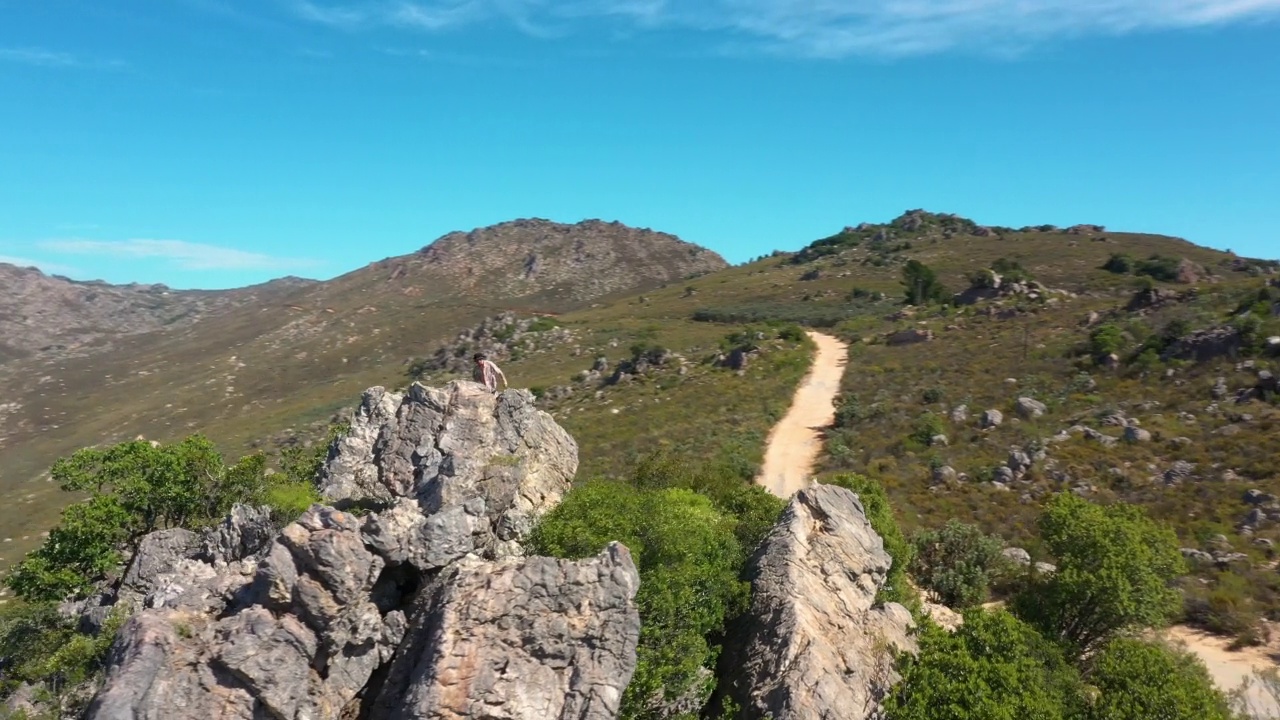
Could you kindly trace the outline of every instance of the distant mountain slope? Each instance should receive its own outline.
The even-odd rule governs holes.
[[[35,493],[7,512],[0,508],[0,534],[24,535],[29,528],[46,526],[63,500],[47,483],[30,483],[59,456],[82,446],[133,437],[175,438],[198,430],[229,446],[240,446],[349,405],[365,387],[402,379],[406,361],[499,310],[565,313],[617,295],[640,292],[728,266],[719,255],[667,234],[593,220],[571,225],[538,220],[521,220],[463,233],[449,233],[416,253],[381,260],[332,280],[306,284],[292,279],[226,292],[178,292],[165,288],[76,283],[26,270],[8,269],[22,289],[0,300],[0,337],[9,345],[0,367],[0,494]]]
[[[57,276],[46,275],[38,270],[0,263],[0,363],[36,355],[58,356],[99,352],[110,348],[114,340],[126,336],[186,326],[223,311],[285,295],[314,282],[297,278],[286,278],[247,288],[224,291],[177,291],[160,284],[113,285],[98,281],[80,282]]]

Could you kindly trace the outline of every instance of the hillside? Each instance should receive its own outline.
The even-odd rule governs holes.
[[[317,450],[331,420],[345,419],[364,387],[381,384],[404,402],[434,409],[401,413],[370,391],[340,447],[389,464],[376,478],[401,494],[421,479],[405,462],[445,475],[446,466],[517,478],[520,461],[480,448],[471,464],[442,460],[427,448],[456,451],[456,439],[490,436],[437,417],[449,441],[412,439],[442,405],[435,389],[468,372],[468,357],[478,349],[499,360],[525,409],[535,404],[573,437],[577,452],[571,490],[532,535],[536,552],[578,561],[613,539],[638,549],[641,666],[622,704],[650,707],[663,689],[662,707],[627,717],[691,717],[682,711],[716,706],[706,680],[724,643],[719,682],[743,666],[731,658],[790,656],[734,634],[766,623],[734,618],[748,606],[765,618],[817,594],[759,581],[743,586],[747,564],[823,546],[785,541],[833,523],[813,521],[805,507],[830,520],[842,494],[820,490],[797,498],[770,532],[781,504],[747,483],[760,472],[765,438],[785,413],[815,354],[804,327],[817,328],[849,346],[833,426],[825,429],[817,480],[857,491],[863,502],[834,525],[870,526],[883,544],[853,622],[904,626],[913,612],[948,612],[920,602],[914,587],[964,586],[967,596],[932,596],[956,608],[1006,602],[1015,614],[992,612],[971,624],[978,635],[1029,616],[1023,601],[1050,590],[1056,577],[1104,582],[1106,593],[1124,595],[1131,579],[1157,600],[1100,604],[1135,616],[1115,626],[1116,633],[1181,621],[1231,637],[1238,645],[1263,644],[1280,613],[1275,547],[1280,538],[1280,434],[1280,263],[1238,257],[1165,236],[1110,232],[1098,226],[997,228],[949,215],[912,211],[887,223],[854,225],[793,253],[579,302],[548,290],[495,306],[424,301],[413,318],[383,288],[405,277],[428,277],[434,263],[487,278],[453,293],[463,297],[503,278],[461,253],[379,264],[381,285],[352,274],[329,285],[335,325],[302,323],[275,335],[233,311],[184,336],[200,346],[138,345],[150,363],[186,361],[183,373],[156,364],[94,390],[112,416],[76,423],[76,431],[119,440],[148,422],[169,439],[207,431],[230,457],[262,448],[285,481],[307,486],[315,477],[276,451],[301,444]],[[379,535],[417,528],[411,518],[382,523],[386,499],[373,487],[374,500],[333,516],[303,515],[307,530],[365,523],[389,558],[414,545]],[[823,672],[832,653],[849,653],[873,681],[849,680],[843,658],[833,665],[851,690],[873,690],[887,656],[819,630],[820,648],[805,660]],[[38,528],[38,515],[68,500],[35,482],[4,521]],[[939,528],[959,520],[966,552],[987,553],[929,559],[943,576],[903,559],[936,547]],[[320,487],[364,488],[371,477],[331,451]],[[1099,668],[1066,666],[1052,654],[1089,650],[1063,633],[1062,646],[1034,661],[1097,684]],[[937,630],[916,637],[924,668],[958,653]],[[832,563],[849,568],[868,560],[841,553],[814,566],[813,587],[826,586]],[[1028,646],[1072,627],[1050,623],[1016,631]],[[319,285],[290,298],[295,318],[308,319]],[[923,671],[904,685],[966,697],[963,686],[943,689]],[[198,646],[218,639],[200,624],[173,630]],[[982,664],[1007,662],[1008,624],[995,651],[974,659]],[[1213,704],[1207,677],[1178,676]],[[1043,524],[1048,513],[1070,519],[1066,536]],[[267,384],[245,386],[265,361],[273,363]],[[371,423],[400,427],[384,447]],[[282,507],[300,510],[310,499],[285,495]],[[393,573],[408,592],[420,586],[416,577]],[[453,540],[469,535],[444,523],[436,529]],[[1160,648],[1149,649],[1161,663],[1181,662]],[[1166,672],[1143,672],[1140,682],[1166,681]],[[423,285],[417,297],[441,297],[445,290]],[[448,320],[412,335],[425,317]],[[1171,718],[1227,717],[1205,710]],[[1064,541],[1093,548],[1071,556]],[[539,436],[537,422],[512,425]],[[754,693],[770,680],[736,686]],[[382,304],[352,302],[378,293]],[[508,253],[508,267],[529,257]]]
[[[19,500],[0,512],[0,526],[15,542],[15,553],[29,547],[65,501],[54,488],[38,479],[55,458],[83,446],[135,437],[169,439],[200,430],[228,447],[241,448],[295,425],[328,418],[365,388],[401,376],[409,357],[494,313],[507,309],[557,313],[583,308],[611,294],[640,291],[726,267],[720,256],[666,234],[593,220],[571,225],[524,219],[466,233],[450,233],[412,254],[382,260],[329,281],[307,284],[287,280],[229,293],[176,293],[157,288],[105,287],[21,273],[26,291],[10,299],[4,315],[23,328],[22,356],[0,367],[0,491]],[[30,350],[71,337],[83,347],[98,341],[102,352],[41,354]],[[42,334],[27,328],[47,308],[57,308],[58,323]],[[86,325],[98,335],[85,336],[76,318],[116,318]]]
[[[79,282],[62,277],[46,275],[35,268],[25,268],[0,262],[0,286],[5,290],[0,296],[0,366],[24,358],[52,359],[110,351],[118,338],[186,327],[216,314],[245,305],[269,302],[312,282],[298,278],[284,278],[257,286],[227,291],[175,291],[163,285],[113,285],[99,281]]]

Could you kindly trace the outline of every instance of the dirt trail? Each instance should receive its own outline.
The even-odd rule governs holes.
[[[1243,682],[1257,671],[1276,668],[1275,648],[1248,648],[1237,651],[1228,650],[1230,640],[1184,626],[1176,626],[1166,631],[1166,637],[1175,644],[1182,644],[1204,662],[1215,684],[1223,691],[1230,692],[1240,687]],[[1250,716],[1254,718],[1280,718],[1280,705],[1277,700],[1261,690],[1256,684],[1247,695]]]
[[[847,345],[831,336],[814,332],[807,333],[818,347],[812,367],[797,389],[788,412],[772,430],[768,438],[763,468],[755,481],[777,496],[787,498],[796,491],[808,486],[816,460],[822,448],[822,431],[834,421],[834,400],[839,390],[847,357]]]
[[[834,421],[834,399],[838,393],[847,357],[847,345],[833,337],[810,331],[809,336],[818,346],[813,366],[798,388],[787,414],[772,430],[768,439],[763,469],[755,481],[774,494],[784,498],[809,485],[815,462],[822,448],[822,431]],[[1236,689],[1257,670],[1277,667],[1276,656],[1263,649],[1252,649],[1236,652],[1227,649],[1228,641],[1184,626],[1178,626],[1167,630],[1167,637],[1175,643],[1180,643],[1203,660],[1218,688],[1229,692]],[[1280,705],[1260,692],[1249,692],[1251,716],[1257,718],[1280,718]]]

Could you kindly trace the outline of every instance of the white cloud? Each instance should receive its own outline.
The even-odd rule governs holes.
[[[73,239],[43,241],[39,244],[41,248],[54,252],[71,255],[95,255],[139,259],[156,259],[169,262],[180,269],[191,270],[288,270],[317,265],[315,260],[283,258],[212,245],[176,240],[133,239],[121,241],[108,241]]]
[[[819,57],[859,55],[916,55],[959,49],[1004,52],[1048,39],[1089,35],[1116,35],[1280,18],[1280,0],[706,0],[700,2],[665,0],[407,0],[318,5],[308,0],[298,0],[300,17],[331,25],[388,25],[437,32],[485,20],[503,19],[532,34],[547,34],[547,28],[564,26],[583,19],[610,20],[645,29],[692,29],[720,35],[718,41],[764,50]]]
[[[35,267],[48,274],[71,275],[79,274],[79,269],[68,266],[29,258],[4,255],[0,255],[0,264],[8,264],[23,268],[31,267]]]
[[[127,64],[119,60],[86,59],[69,53],[33,47],[8,47],[0,49],[0,62],[9,62],[41,67],[58,68],[83,68],[111,70],[125,68]]]

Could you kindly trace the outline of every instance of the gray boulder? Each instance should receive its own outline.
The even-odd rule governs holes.
[[[1030,555],[1025,549],[1018,547],[1009,547],[1002,550],[1001,554],[1003,558],[1015,564],[1025,567],[1030,566],[1032,561]]]
[[[780,720],[863,719],[873,716],[886,692],[896,680],[891,647],[915,653],[916,641],[908,634],[913,625],[909,611],[894,602],[876,607],[875,596],[883,584],[892,560],[866,518],[858,496],[844,488],[820,484],[798,491],[748,566],[754,593],[742,636],[736,638],[728,666],[734,668],[731,690],[744,710],[744,717]]]
[[[1133,426],[1126,426],[1123,433],[1123,437],[1126,442],[1135,443],[1143,443],[1152,441],[1152,436],[1150,432],[1141,428]]]
[[[1025,418],[1030,419],[1042,416],[1047,412],[1047,406],[1043,403],[1028,397],[1019,397],[1016,403],[1016,407],[1018,414]]]
[[[1003,422],[1003,415],[999,410],[991,409],[984,412],[981,417],[981,427],[985,429],[1000,426]]]
[[[171,571],[180,561],[197,557],[201,549],[201,537],[194,532],[181,528],[172,528],[151,533],[143,537],[139,544],[138,549],[128,566],[122,582],[124,587],[145,595],[151,592],[160,576]]]
[[[626,548],[614,542],[596,557],[575,562],[548,558],[508,558],[487,562],[471,557],[449,566],[422,595],[417,604],[409,637],[392,665],[383,691],[370,710],[369,720],[420,720],[443,718],[500,718],[514,720],[611,720],[617,716],[621,698],[635,668],[640,621],[633,599],[639,587],[639,575]]]

